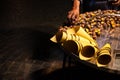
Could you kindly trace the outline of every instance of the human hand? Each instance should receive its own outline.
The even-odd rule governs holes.
[[[79,10],[75,9],[72,9],[72,10],[68,12],[68,14],[67,18],[71,21],[73,22],[78,20],[79,16]]]
[[[66,32],[67,28],[67,27],[60,26],[59,28],[59,32]]]
[[[119,6],[120,4],[120,0],[117,0],[113,3],[111,4]]]

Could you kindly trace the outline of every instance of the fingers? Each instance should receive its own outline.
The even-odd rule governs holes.
[[[67,28],[62,26],[60,26],[59,29],[60,32],[66,32]]]
[[[68,19],[73,19],[74,14],[71,10],[69,13],[68,11]]]
[[[79,14],[75,12],[71,11],[69,12],[68,13],[68,19],[72,21],[76,21],[79,16]]]
[[[116,5],[120,5],[120,0],[119,0],[116,2],[111,4]]]
[[[78,16],[77,14],[73,14],[72,17],[73,20],[77,20],[75,19],[79,17]]]

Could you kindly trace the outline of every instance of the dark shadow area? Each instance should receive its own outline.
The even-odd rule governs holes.
[[[53,35],[51,34],[39,31],[39,29],[29,28],[5,28],[1,28],[0,31],[0,65],[0,74],[2,75],[3,79],[7,79],[11,78],[12,80],[13,76],[15,79],[23,78],[27,77],[29,73],[34,71],[35,70],[42,69],[46,69],[46,67],[50,67],[52,64],[55,65],[56,63],[59,64],[60,66],[59,61],[60,63],[62,61],[63,53],[59,45],[50,41],[50,39]],[[54,63],[50,62],[50,61],[54,61]]]
[[[50,38],[54,35],[47,33],[39,31],[41,30],[30,28],[12,28],[8,29],[10,28],[6,29],[6,28],[4,29],[0,29],[0,35],[1,39],[0,41],[1,43],[0,48],[1,46],[1,51],[5,49],[4,48],[4,47],[8,47],[10,49],[14,48],[16,49],[23,48],[27,50],[29,50],[32,52],[27,56],[31,56],[32,59],[48,59],[50,55],[50,52],[52,55],[52,51],[58,49],[60,49],[60,46],[58,44],[54,43],[51,40],[50,42]],[[5,53],[4,51],[2,52]],[[40,25],[39,27],[41,27]],[[23,51],[24,53],[24,50]]]
[[[45,73],[47,70],[48,69],[44,70],[40,70],[33,72],[30,76],[30,80],[118,80],[120,79],[120,75],[118,75],[102,71],[92,68],[89,67],[85,65],[82,64],[78,66],[69,67],[56,70],[50,73],[51,74],[47,74]]]
[[[0,7],[1,11],[0,16],[1,17],[0,22],[0,27],[4,27],[3,26],[8,28],[11,27],[20,27],[33,26],[31,27],[38,25],[36,26],[43,25],[51,25],[51,24],[57,27],[63,23],[66,19],[67,15],[67,12],[71,9],[71,5],[72,1],[68,0],[59,0],[61,1],[49,0],[44,1],[42,0],[43,1],[37,0],[19,0],[15,1],[11,0],[1,0],[0,3]]]
[[[110,71],[106,71],[94,68],[91,67],[86,64],[79,63],[79,65],[69,67],[57,69],[51,72],[52,73],[48,73],[49,71],[49,69],[45,68],[47,69],[41,69],[33,72],[29,74],[29,79],[32,80],[118,80],[120,79],[120,75],[119,75],[118,71],[117,71],[113,73],[109,70]]]

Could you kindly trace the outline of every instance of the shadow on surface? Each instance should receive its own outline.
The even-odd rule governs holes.
[[[14,49],[23,48],[27,50],[32,52],[30,53],[32,54],[30,54],[32,59],[48,59],[50,56],[52,52],[53,51],[57,49],[58,50],[60,50],[60,46],[58,44],[54,43],[51,41],[50,40],[50,39],[53,35],[50,33],[49,33],[42,31],[38,30],[40,29],[28,28],[13,28],[9,29],[10,28],[6,29],[1,29],[0,32],[1,36],[2,40],[1,38],[1,43],[2,43],[6,44],[2,46],[1,44],[1,48],[2,47],[8,46],[6,47],[13,49],[11,48],[17,47]],[[41,26],[38,27],[41,28]],[[47,29],[46,29],[47,31],[49,30]]]
[[[13,76],[15,80],[16,79],[20,77],[22,78],[27,77],[27,75],[31,72],[35,70],[37,70],[41,68],[45,68],[51,66],[52,62],[50,64],[49,61],[51,60],[55,61],[59,59],[62,59],[62,54],[58,56],[59,53],[62,53],[59,45],[56,44],[50,41],[50,39],[52,36],[51,34],[43,32],[37,29],[29,28],[8,28],[6,29],[0,29],[0,63],[0,75],[2,75],[3,79],[13,79]]]
[[[87,66],[82,67],[80,66],[84,66],[83,65],[79,66],[75,66],[66,68],[60,69],[57,70],[52,72],[53,73],[48,74],[44,73],[48,71],[46,70],[39,70],[32,73],[30,78],[32,79],[30,80],[116,80],[120,79],[120,76],[118,75],[105,72],[104,72],[90,68],[86,67]]]

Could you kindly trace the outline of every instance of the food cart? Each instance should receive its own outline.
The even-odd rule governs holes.
[[[51,39],[52,41],[57,43],[61,45],[61,46],[65,52],[64,58],[63,61],[63,67],[65,67],[67,63],[68,63],[70,67],[71,64],[81,63],[90,67],[104,71],[111,73],[120,74],[120,33],[120,11],[112,10],[96,10],[98,11],[85,12],[87,13],[80,14],[79,20],[68,24],[72,25],[70,26],[63,26],[62,30],[58,31]],[[67,60],[68,58],[68,61]]]

